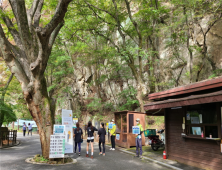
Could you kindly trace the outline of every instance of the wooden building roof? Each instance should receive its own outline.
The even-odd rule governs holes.
[[[151,100],[159,99],[172,96],[180,95],[195,92],[210,89],[220,87],[222,87],[222,76],[213,79],[201,81],[196,83],[188,84],[190,85],[182,86],[178,87],[163,91],[154,93],[148,95],[148,98]]]
[[[184,86],[173,88],[165,91],[154,93],[153,93],[148,96],[150,100],[158,100],[160,101],[151,102],[144,105],[144,109],[145,109],[147,114],[151,115],[153,111],[154,112],[159,110],[158,109],[177,107],[192,105],[207,103],[217,102],[221,102],[222,100],[222,76],[210,80],[206,80]],[[160,113],[158,114],[162,114],[164,113]]]

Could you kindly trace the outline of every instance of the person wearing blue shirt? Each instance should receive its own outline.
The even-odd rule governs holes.
[[[25,138],[26,130],[27,127],[24,121],[23,126],[23,135]]]

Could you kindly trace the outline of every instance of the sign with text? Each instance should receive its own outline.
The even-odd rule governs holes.
[[[49,158],[64,158],[65,148],[65,135],[51,135],[50,138],[50,149]]]
[[[132,133],[135,134],[140,134],[140,127],[138,126],[132,126]]]
[[[54,125],[54,135],[65,135],[65,125]]]
[[[72,111],[73,110],[68,110],[62,109],[62,125],[65,125],[65,137],[66,135],[65,142],[65,153],[73,153],[73,128],[72,130],[73,126]]]

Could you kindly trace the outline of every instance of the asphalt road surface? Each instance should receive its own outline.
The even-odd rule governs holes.
[[[27,158],[32,157],[37,154],[41,154],[41,150],[39,136],[37,135],[23,137],[19,132],[18,136],[18,140],[20,140],[21,144],[17,146],[9,148],[0,149],[0,170],[43,170],[41,169],[48,170],[63,170],[61,169],[70,170],[88,170],[86,169],[95,170],[143,170],[147,169],[152,170],[166,170],[170,168],[148,161],[142,160],[135,158],[131,155],[124,153],[118,150],[112,151],[108,150],[111,148],[106,147],[106,156],[99,156],[99,151],[98,144],[94,142],[94,159],[88,158],[85,157],[86,151],[86,141],[83,142],[82,147],[81,156],[71,154],[70,156],[77,159],[77,163],[69,165],[41,165],[26,163],[25,160]]]

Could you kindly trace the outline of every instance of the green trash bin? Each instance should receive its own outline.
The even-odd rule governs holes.
[[[146,129],[144,132],[145,137],[147,137],[151,135],[156,135],[156,129]]]

